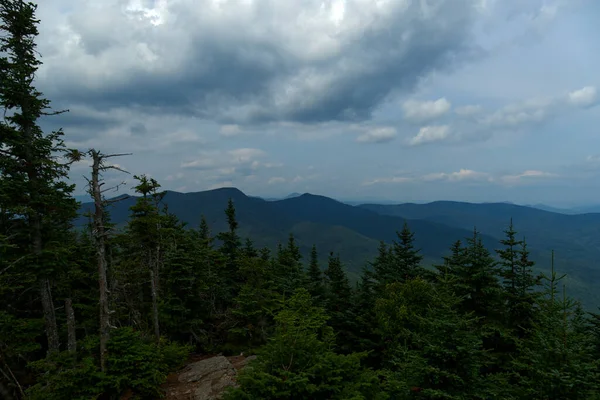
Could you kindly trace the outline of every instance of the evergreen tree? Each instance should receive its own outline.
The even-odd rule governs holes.
[[[323,284],[323,274],[319,265],[318,259],[318,255],[317,250],[315,245],[313,245],[311,251],[310,259],[307,276],[308,276],[308,282],[309,292],[315,301],[322,301],[324,296],[325,292]]]
[[[275,270],[276,278],[280,292],[285,296],[287,296],[294,292],[297,288],[306,286],[307,282],[307,278],[301,261],[302,257],[293,235],[291,233],[288,238],[287,246],[283,247],[280,243],[278,249]]]
[[[224,398],[228,400],[245,399],[358,399],[383,399],[375,373],[360,366],[361,354],[339,355],[332,350],[334,343],[334,333],[327,323],[327,316],[322,308],[315,307],[307,290],[302,288],[286,301],[284,308],[275,317],[276,325],[275,335],[261,351],[257,359],[244,369],[238,378],[239,388],[231,389]]]
[[[486,365],[487,359],[477,327],[478,319],[461,311],[461,299],[455,296],[450,289],[451,285],[434,285],[418,278],[404,283],[394,283],[387,286],[382,298],[377,300],[376,312],[381,330],[388,347],[385,355],[386,371],[386,389],[392,398],[412,398],[411,394],[418,398],[435,399],[475,399],[504,398],[499,395],[500,387],[480,374],[480,370]]]
[[[238,229],[239,225],[236,218],[236,211],[233,200],[230,197],[225,213],[227,219],[228,231],[219,233],[217,237],[222,243],[220,251],[225,257],[226,262],[225,267],[225,271],[223,271],[225,289],[228,293],[226,301],[231,301],[236,294],[241,284],[238,272],[238,266],[237,262],[242,248],[242,244],[241,239],[238,233]]]
[[[10,262],[13,270],[27,269],[37,282],[49,352],[58,352],[60,343],[55,306],[52,293],[53,277],[57,276],[60,261],[57,257],[78,206],[72,195],[74,187],[66,182],[69,166],[60,158],[69,155],[62,138],[63,134],[61,130],[45,135],[38,124],[42,116],[56,114],[61,112],[49,113],[50,103],[34,86],[35,75],[41,63],[37,57],[35,40],[38,33],[37,25],[39,21],[35,18],[36,4],[18,0],[0,0],[0,98],[0,105],[4,110],[4,118],[0,123],[0,207],[3,216],[5,241],[16,246],[9,254],[16,256]]]
[[[397,242],[393,242],[392,246],[394,270],[388,279],[393,282],[405,282],[419,276],[423,276],[424,271],[420,264],[423,258],[423,256],[419,254],[420,251],[414,248],[414,233],[410,231],[407,221],[405,221],[401,232],[397,232],[398,240]]]
[[[594,355],[594,341],[579,304],[566,296],[566,292],[563,285],[563,295],[560,297],[559,284],[565,275],[558,277],[552,264],[551,276],[545,276],[545,298],[540,300],[540,310],[527,338],[520,343],[520,355],[515,361],[513,369],[518,384],[515,388],[518,398],[569,399],[597,399],[600,388],[599,381],[599,361]]]
[[[160,271],[164,261],[165,227],[166,218],[161,212],[160,205],[166,192],[159,192],[160,184],[154,179],[143,175],[134,177],[139,183],[135,187],[135,191],[142,195],[131,208],[132,214],[127,229],[136,249],[132,255],[136,255],[139,265],[149,273],[150,281],[151,311],[153,330],[157,341],[160,337],[159,309]]]

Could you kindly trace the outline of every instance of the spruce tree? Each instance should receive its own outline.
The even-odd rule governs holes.
[[[424,271],[420,264],[423,258],[419,250],[414,248],[414,233],[410,231],[408,224],[405,220],[401,233],[397,231],[398,241],[393,242],[392,246],[394,270],[389,278],[391,281],[400,282],[405,282],[419,276],[423,276]]]
[[[594,353],[594,340],[579,304],[567,296],[563,285],[561,294],[560,282],[566,275],[558,276],[552,263],[551,276],[544,276],[545,285],[544,298],[539,300],[540,309],[525,340],[519,343],[520,356],[514,361],[513,370],[517,383],[515,391],[518,398],[536,398],[553,400],[564,399],[597,399],[600,388],[599,381],[599,362]]]
[[[62,243],[78,208],[77,203],[72,196],[74,186],[66,183],[69,167],[67,159],[69,154],[62,139],[62,130],[46,134],[40,128],[39,121],[42,116],[57,114],[61,112],[49,112],[50,103],[34,86],[36,72],[41,64],[37,57],[35,38],[38,34],[35,4],[19,0],[0,0],[0,96],[0,105],[4,110],[5,117],[0,124],[0,205],[6,225],[13,233],[9,242],[17,245],[20,250],[17,258],[11,261],[19,269],[29,269],[36,280],[42,307],[49,352],[58,352],[60,342],[52,291],[54,278],[58,272],[55,257],[58,243]]]
[[[323,274],[319,265],[318,259],[318,255],[317,250],[315,245],[313,244],[311,251],[310,259],[307,276],[308,276],[308,280],[309,292],[315,301],[322,301],[324,294],[323,278]]]
[[[136,249],[135,253],[138,258],[139,266],[146,269],[149,274],[150,280],[151,312],[153,329],[156,340],[160,338],[159,308],[160,272],[164,259],[164,229],[165,217],[161,212],[160,204],[166,192],[159,192],[160,184],[153,178],[142,175],[133,177],[139,182],[135,187],[135,191],[142,195],[131,208],[132,213],[127,229]]]

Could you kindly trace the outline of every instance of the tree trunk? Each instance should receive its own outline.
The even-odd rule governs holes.
[[[107,344],[109,339],[110,331],[109,309],[107,285],[107,269],[104,219],[105,219],[100,180],[100,171],[102,168],[102,156],[98,151],[92,150],[91,152],[93,160],[92,170],[91,191],[94,201],[95,211],[93,216],[94,234],[96,250],[98,273],[99,292],[100,352],[100,359],[101,371],[106,371]]]
[[[65,309],[67,317],[67,328],[68,336],[67,347],[68,351],[74,354],[76,353],[77,349],[76,331],[75,316],[71,298],[67,298],[65,301]]]
[[[156,264],[150,269],[152,301],[154,331],[157,342],[159,341],[160,337],[159,319],[158,312],[158,295],[157,291],[158,287],[157,279],[158,281],[158,276]]]
[[[45,278],[41,278],[39,281],[39,286],[41,297],[45,327],[48,343],[48,354],[59,351],[60,345],[54,305],[53,303],[49,279]]]

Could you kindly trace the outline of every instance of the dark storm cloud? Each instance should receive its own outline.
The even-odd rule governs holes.
[[[160,70],[120,59],[116,55],[134,57],[133,51],[112,52],[111,48],[125,48],[127,44],[98,23],[89,26],[80,18],[72,27],[80,36],[80,49],[88,59],[101,58],[103,64],[111,62],[118,78],[106,73],[101,83],[92,87],[85,82],[86,72],[80,72],[78,76],[58,76],[59,64],[49,65],[48,79],[55,75],[53,98],[105,110],[127,107],[136,107],[168,113],[207,118],[222,122],[262,122],[279,121],[318,122],[336,120],[357,121],[369,119],[373,110],[392,93],[411,90],[421,79],[433,70],[450,68],[473,50],[468,45],[473,12],[471,1],[440,0],[426,10],[421,2],[391,3],[371,21],[340,33],[332,34],[330,27],[305,32],[292,45],[288,36],[295,34],[293,23],[273,26],[272,2],[258,2],[251,17],[208,22],[199,20],[198,13],[192,11],[193,3],[182,2],[171,10],[176,16],[170,22],[174,25],[142,26],[129,35],[133,42],[145,43],[148,49],[163,58],[157,65],[166,65],[168,57],[180,57],[172,68]],[[302,49],[303,39],[307,48],[322,40],[329,40],[334,44],[313,54]],[[357,3],[348,2],[345,13],[360,21],[362,15]],[[253,33],[262,22],[271,30],[265,34]],[[183,36],[170,32],[170,28],[177,29]]]

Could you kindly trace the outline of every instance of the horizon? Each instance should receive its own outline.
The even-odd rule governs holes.
[[[186,192],[229,186],[270,197],[292,192],[313,192],[336,198],[414,202],[449,201],[492,202],[500,199],[518,204],[546,204],[560,208],[595,203],[600,196],[600,139],[596,132],[600,119],[597,72],[600,62],[594,39],[595,22],[600,16],[600,5],[590,0],[468,1],[439,0],[434,4],[419,2],[373,2],[362,0],[326,0],[322,2],[275,2],[254,0],[238,4],[213,0],[194,2],[134,1],[112,2],[58,0],[37,5],[41,22],[38,49],[43,58],[36,83],[55,109],[70,109],[68,113],[42,118],[44,130],[63,128],[68,146],[84,150],[93,147],[107,153],[133,153],[113,161],[132,173],[152,176],[166,189]],[[81,193],[88,162],[73,163],[71,176]],[[122,181],[123,174],[107,173],[107,186]],[[289,17],[296,23],[279,23]]]
[[[303,193],[295,192],[279,195],[268,196],[257,194],[248,193],[241,189],[236,187],[225,186],[211,189],[188,191],[180,191],[169,189],[163,189],[166,191],[181,194],[190,194],[220,190],[238,190],[247,197],[258,198],[267,201],[275,201],[284,200],[288,198],[308,195],[325,197],[334,200],[351,205],[372,204],[392,205],[399,204],[419,204],[424,205],[439,202],[454,202],[472,204],[507,204],[525,207],[529,207],[551,212],[570,211],[581,211],[581,209],[592,208],[598,207],[600,213],[600,202],[595,203],[568,205],[555,205],[544,203],[522,204],[509,201],[487,201],[479,202],[441,199],[429,201],[406,201],[376,198],[339,198],[318,193],[306,192]],[[110,200],[124,195],[129,196],[136,197],[136,194],[130,190],[126,192],[116,193],[105,197]],[[77,194],[73,196],[83,203],[92,202],[92,198],[87,194]]]

